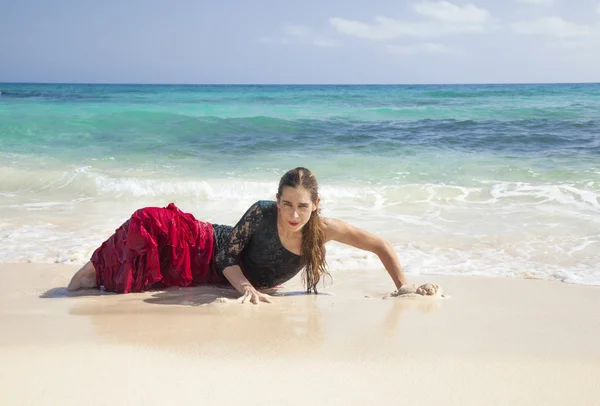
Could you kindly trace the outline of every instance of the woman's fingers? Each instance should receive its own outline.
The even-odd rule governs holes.
[[[247,302],[250,296],[250,292],[246,292],[242,297],[238,299],[238,303],[239,302],[243,304]]]
[[[250,302],[257,305],[261,302],[272,303],[270,295],[263,294],[255,290],[247,290],[243,295],[243,296],[238,299],[238,302],[243,304],[247,302]]]

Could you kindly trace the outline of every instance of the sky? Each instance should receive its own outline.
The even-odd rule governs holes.
[[[252,84],[375,84],[600,82],[600,0],[475,0],[471,1],[335,0],[69,0],[0,0],[0,82]]]

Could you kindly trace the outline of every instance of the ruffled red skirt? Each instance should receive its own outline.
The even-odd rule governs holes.
[[[192,214],[184,213],[172,203],[165,208],[151,207],[139,209],[106,241],[93,253],[91,260],[95,268],[97,286],[102,287],[106,290],[121,293],[137,292],[171,286],[179,286],[183,287],[198,284],[222,282],[221,278],[216,274],[212,263],[214,240],[212,224],[196,220]]]

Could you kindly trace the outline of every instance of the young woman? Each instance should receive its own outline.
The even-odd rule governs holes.
[[[192,214],[182,212],[172,203],[166,208],[144,208],[138,210],[106,241],[93,254],[91,260],[74,275],[68,287],[69,290],[97,287],[120,293],[138,292],[154,288],[217,283],[230,283],[242,296],[241,302],[270,302],[269,296],[259,290],[273,287],[290,279],[303,269],[306,289],[317,293],[317,284],[326,272],[325,244],[332,240],[375,253],[379,258],[398,289],[407,283],[396,253],[388,242],[377,236],[339,220],[320,217],[318,186],[315,176],[306,168],[299,167],[285,173],[280,181],[275,201],[260,201],[251,206],[234,227],[197,221]]]

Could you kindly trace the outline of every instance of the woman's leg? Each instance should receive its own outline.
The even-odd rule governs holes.
[[[88,262],[73,276],[67,288],[70,292],[78,289],[87,288],[92,288],[96,287],[96,274],[94,266],[91,262]]]

